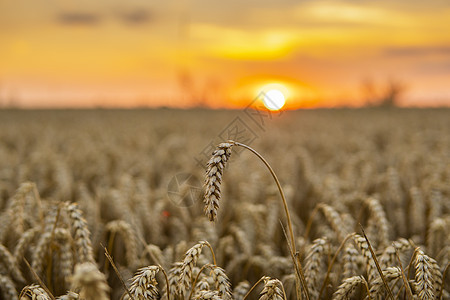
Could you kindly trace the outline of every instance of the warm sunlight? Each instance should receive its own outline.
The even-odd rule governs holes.
[[[279,90],[285,98],[284,110],[325,107],[373,105],[385,98],[382,94],[394,82],[404,83],[405,91],[398,97],[400,106],[450,106],[450,98],[448,81],[450,49],[450,8],[446,0],[414,1],[356,1],[352,0],[282,1],[239,1],[225,2],[177,0],[161,1],[68,1],[48,0],[52,5],[42,5],[43,1],[0,1],[0,107],[40,108],[125,107],[164,107],[191,108],[198,107],[243,109],[249,105],[264,107],[264,94],[271,90]]]
[[[285,102],[286,102],[285,97],[281,91],[276,89],[272,89],[263,94],[265,95],[264,96],[263,101],[265,106],[270,110],[279,110],[284,106]]]

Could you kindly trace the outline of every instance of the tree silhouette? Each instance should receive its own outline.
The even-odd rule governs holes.
[[[363,96],[368,106],[391,107],[397,106],[399,104],[399,100],[402,96],[406,89],[404,84],[397,80],[390,79],[383,86],[375,84],[372,79],[365,79],[362,83]]]

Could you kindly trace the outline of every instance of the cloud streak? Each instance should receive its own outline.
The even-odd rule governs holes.
[[[132,11],[119,14],[118,17],[121,21],[127,25],[131,25],[136,26],[145,24],[151,22],[154,18],[153,14],[146,10],[141,9],[137,9]]]
[[[101,16],[99,14],[83,12],[62,12],[64,13],[61,13],[57,16],[57,20],[60,24],[65,25],[77,25],[94,26],[99,24],[101,20]]]
[[[123,24],[131,26],[140,26],[152,22],[154,19],[154,15],[150,11],[142,9],[136,9],[128,11],[117,13],[103,14],[91,12],[61,12],[56,18],[58,23],[62,25],[77,26],[96,26],[101,24],[106,19],[110,19]]]
[[[450,55],[450,46],[441,46],[421,47],[417,47],[412,46],[408,47],[385,48],[384,53],[390,56],[418,56],[439,55],[446,55],[444,56]]]

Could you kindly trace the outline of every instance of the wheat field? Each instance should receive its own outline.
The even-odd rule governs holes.
[[[242,111],[174,110],[170,109],[146,110],[26,111],[0,110],[0,299],[161,299],[165,300],[216,299],[234,300],[255,299],[450,299],[450,109],[414,109],[372,108],[358,109],[292,111],[255,117]],[[244,146],[254,149],[271,167],[279,180],[280,190],[261,158]]]

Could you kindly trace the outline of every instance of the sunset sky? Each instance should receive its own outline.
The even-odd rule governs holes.
[[[76,0],[0,0],[0,105],[14,105],[22,107],[107,107],[163,106],[188,107],[202,105],[213,107],[244,107],[269,85],[279,85],[287,98],[287,108],[309,107],[356,106],[381,97],[391,82],[403,89],[399,100],[401,106],[423,106],[450,105],[450,2],[446,0],[390,0],[349,0],[217,1],[195,0],[163,1],[137,0]]]

